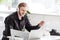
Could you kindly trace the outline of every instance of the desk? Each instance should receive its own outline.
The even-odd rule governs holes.
[[[60,36],[53,36],[47,37],[49,36],[43,36],[45,37],[41,37],[40,39],[38,38],[34,38],[29,40],[60,40]]]
[[[43,36],[45,37],[38,38],[28,39],[31,40],[60,40],[60,36],[53,36],[47,37],[49,36]],[[14,37],[14,40],[23,40],[23,38]],[[13,37],[9,36],[7,37],[11,39]]]
[[[49,37],[53,40],[60,40],[60,36],[51,36]]]
[[[12,36],[10,38],[14,38],[14,40],[60,40],[60,36],[51,36],[51,35],[36,35],[35,33],[37,33],[36,32],[30,35],[29,35],[30,33],[29,32],[22,32],[23,31],[13,30],[13,29],[11,29],[11,34]],[[43,32],[48,34],[47,32]],[[39,34],[42,34],[42,33],[39,33]],[[30,38],[29,37],[30,36]],[[33,35],[34,34],[34,35]],[[32,35],[33,35],[33,36]],[[34,36],[35,35],[35,36]],[[17,37],[16,36],[17,36]],[[9,38],[9,37],[8,37]],[[22,38],[22,39],[21,39]]]
[[[23,40],[23,38],[15,37],[12,38],[11,36],[6,37],[10,39],[8,40]]]

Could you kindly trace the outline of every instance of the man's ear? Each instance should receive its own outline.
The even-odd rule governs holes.
[[[15,9],[18,11],[19,11],[19,8]]]

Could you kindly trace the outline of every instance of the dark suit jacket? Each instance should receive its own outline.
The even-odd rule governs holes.
[[[13,13],[7,17],[6,18],[4,22],[5,24],[5,30],[3,32],[3,36],[2,40],[10,40],[6,37],[9,36],[11,36],[10,29],[14,29],[22,31],[20,30],[24,29],[23,28],[25,24],[25,28],[30,32],[30,31],[35,29],[39,29],[40,27],[37,26],[39,25],[33,26],[32,27],[26,15],[21,19],[23,20],[19,20],[18,15],[18,14],[19,13],[15,12]]]

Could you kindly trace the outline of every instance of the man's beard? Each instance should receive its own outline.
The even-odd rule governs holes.
[[[23,13],[21,14],[19,13],[20,16],[23,17],[26,15]]]

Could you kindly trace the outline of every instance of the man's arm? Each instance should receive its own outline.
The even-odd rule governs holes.
[[[26,19],[26,23],[25,27],[30,33],[31,30],[35,30],[40,28],[39,24],[35,26],[32,26],[29,21],[27,17],[27,15],[25,21]]]
[[[6,37],[11,35],[10,32],[10,26],[12,23],[11,24],[11,19],[8,17],[7,17],[4,22],[5,24],[5,30],[3,32],[3,36],[2,40],[10,40]]]

